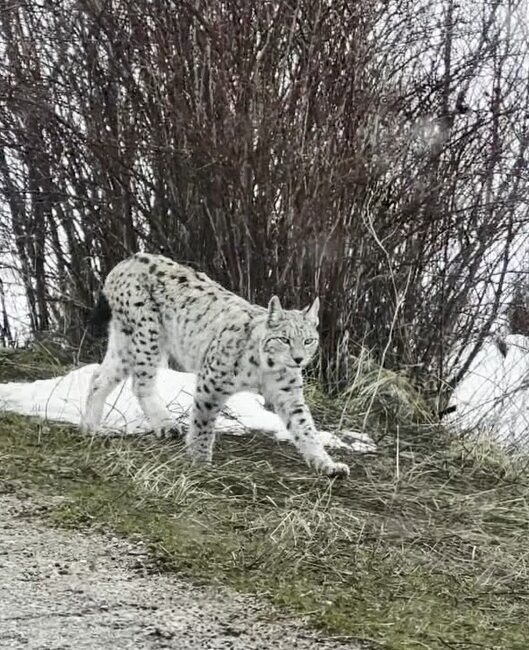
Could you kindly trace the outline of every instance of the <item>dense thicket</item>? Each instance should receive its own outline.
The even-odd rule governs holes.
[[[198,266],[234,291],[263,304],[276,291],[288,307],[307,303],[316,291],[323,298],[322,324],[325,376],[362,344],[388,365],[422,365],[446,376],[448,354],[455,341],[481,340],[503,307],[510,273],[522,256],[529,195],[527,167],[529,85],[524,2],[429,0],[284,0],[252,2],[245,0],[1,0],[0,117],[0,235],[5,249],[15,250],[35,331],[60,329],[74,342],[81,338],[86,316],[105,274],[118,260],[139,249],[164,253]]]

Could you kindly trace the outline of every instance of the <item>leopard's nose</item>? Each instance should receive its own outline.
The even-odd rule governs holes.
[[[293,357],[294,362],[299,365],[302,363],[303,359],[303,357],[299,357]]]

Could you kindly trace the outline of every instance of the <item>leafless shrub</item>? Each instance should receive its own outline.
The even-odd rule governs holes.
[[[470,361],[449,355],[455,342],[483,341],[501,311],[527,223],[528,65],[522,3],[478,1],[467,7],[448,0],[357,2],[318,0],[249,3],[240,1],[60,0],[1,0],[0,123],[0,228],[17,257],[34,331],[60,329],[73,343],[81,341],[87,314],[105,274],[119,260],[137,249],[161,252],[200,267],[234,291],[263,304],[274,291],[291,307],[308,302],[316,291],[323,297],[323,379],[332,383],[351,355],[366,347],[388,367],[407,366],[457,378]]]

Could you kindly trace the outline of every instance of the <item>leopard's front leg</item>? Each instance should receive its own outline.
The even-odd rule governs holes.
[[[282,419],[291,435],[294,443],[308,465],[330,476],[349,476],[349,468],[346,464],[334,461],[325,450],[309,409],[303,397],[301,371],[294,370],[290,372],[269,374],[265,381],[265,398],[273,404],[276,412]]]
[[[232,391],[232,386],[226,382],[225,375],[206,364],[198,374],[190,426],[186,438],[186,451],[191,460],[210,463],[212,459],[212,453],[215,440],[214,424],[217,417]]]

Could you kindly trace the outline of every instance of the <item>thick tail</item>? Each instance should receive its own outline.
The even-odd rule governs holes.
[[[107,326],[111,319],[112,315],[112,311],[109,303],[104,294],[101,292],[97,303],[89,319],[89,328],[92,335],[96,337],[103,336],[107,330]]]

